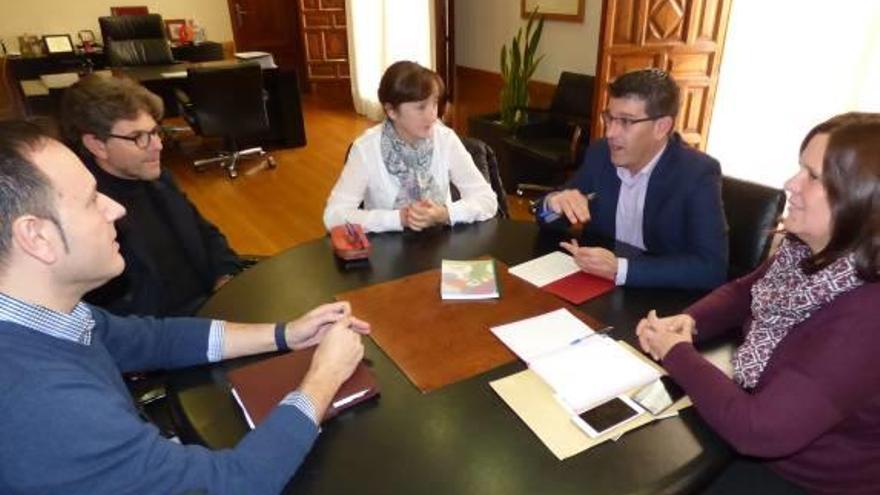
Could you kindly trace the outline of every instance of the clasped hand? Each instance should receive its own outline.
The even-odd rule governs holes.
[[[657,361],[664,359],[669,350],[677,344],[683,342],[692,343],[695,330],[695,321],[691,316],[684,314],[661,318],[657,317],[655,310],[651,310],[646,317],[641,320],[637,326],[636,333],[639,339],[639,344],[643,351],[651,355]]]
[[[300,349],[318,344],[329,330],[335,326],[346,328],[358,334],[368,334],[370,329],[369,324],[351,315],[350,303],[342,301],[319,306],[295,320],[288,323],[285,330],[285,335],[288,345],[292,349]]]
[[[445,205],[439,205],[428,199],[423,199],[400,209],[400,216],[401,224],[405,227],[415,231],[419,231],[435,225],[449,224],[449,214]]]

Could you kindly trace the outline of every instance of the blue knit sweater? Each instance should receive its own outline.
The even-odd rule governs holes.
[[[55,338],[16,324],[0,320],[0,494],[36,493],[93,494],[176,493],[197,489],[212,493],[248,494],[278,493],[297,469],[317,436],[317,427],[295,407],[279,406],[259,427],[247,435],[234,449],[213,452],[200,446],[175,444],[161,437],[156,428],[140,419],[121,378],[119,372],[181,367],[205,362],[209,328],[208,320],[186,319],[119,318],[97,308],[91,308],[96,322],[90,346]]]

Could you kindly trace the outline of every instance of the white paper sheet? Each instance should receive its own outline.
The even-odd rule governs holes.
[[[580,412],[628,391],[659,378],[660,372],[637,357],[610,338],[598,335],[580,341],[555,352],[543,356],[533,361],[530,366],[559,396],[573,411]]]
[[[501,341],[526,363],[530,363],[539,357],[553,351],[564,348],[577,340],[585,338],[595,333],[591,328],[576,317],[564,308],[530,318],[499,326],[490,329]]]
[[[510,268],[508,272],[534,285],[541,287],[571,274],[578,272],[579,269],[570,255],[557,251],[551,253]]]

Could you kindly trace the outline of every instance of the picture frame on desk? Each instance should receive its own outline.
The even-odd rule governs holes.
[[[43,35],[42,40],[46,49],[46,53],[51,54],[70,53],[74,53],[74,45],[71,36],[68,34],[54,34],[52,35]]]
[[[181,42],[181,31],[185,28],[186,24],[186,19],[166,19],[164,21],[166,28],[168,38],[172,43],[176,44]]]

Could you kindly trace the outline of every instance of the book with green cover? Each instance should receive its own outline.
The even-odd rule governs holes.
[[[466,299],[488,299],[500,297],[497,280],[494,260],[486,259],[484,260],[443,260],[441,267],[441,296],[443,300]]]

